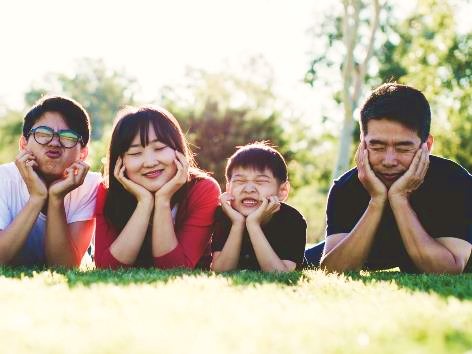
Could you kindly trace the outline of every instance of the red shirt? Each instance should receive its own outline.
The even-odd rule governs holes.
[[[158,257],[154,257],[154,267],[163,269],[180,267],[195,268],[200,259],[209,245],[215,211],[219,203],[220,187],[212,177],[206,177],[195,182],[189,189],[185,203],[185,212],[179,207],[177,212],[175,228],[178,245],[173,250],[166,254]],[[123,264],[110,253],[110,247],[119,234],[117,230],[106,219],[103,213],[106,198],[108,190],[103,184],[98,188],[96,207],[95,259],[97,268],[107,268],[132,267],[134,264]]]

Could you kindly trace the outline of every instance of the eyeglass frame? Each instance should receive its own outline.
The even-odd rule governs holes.
[[[64,148],[69,149],[74,148],[79,142],[83,147],[83,140],[82,136],[75,131],[71,129],[63,129],[56,131],[52,128],[47,126],[39,126],[32,128],[29,132],[26,137],[28,139],[32,134],[34,139],[38,144],[45,146],[43,145],[48,145],[54,138],[56,135],[58,138],[59,144]],[[77,135],[78,139],[74,145],[69,147],[66,146],[62,143],[60,133],[62,132],[71,132],[76,135]],[[52,136],[50,140],[46,143],[42,143],[38,141],[35,135],[35,132],[40,128],[42,128],[48,130],[52,132]]]

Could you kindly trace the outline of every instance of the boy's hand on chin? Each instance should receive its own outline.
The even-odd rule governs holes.
[[[15,163],[27,187],[30,196],[43,200],[47,200],[48,191],[45,183],[37,173],[34,169],[39,166],[33,153],[27,150],[23,150],[16,156]]]
[[[64,171],[64,178],[53,182],[49,188],[49,196],[58,199],[63,199],[67,194],[81,185],[82,185],[89,169],[89,165],[82,161],[76,161],[69,167]]]
[[[277,196],[271,196],[267,197],[264,197],[261,204],[258,209],[257,209],[246,217],[246,224],[256,224],[260,225],[264,224],[269,221],[273,214],[280,209],[280,202]]]
[[[238,223],[244,223],[245,219],[245,217],[231,206],[231,201],[235,199],[233,195],[232,195],[228,192],[226,192],[221,194],[219,198],[222,208],[223,212],[228,216],[233,224]]]

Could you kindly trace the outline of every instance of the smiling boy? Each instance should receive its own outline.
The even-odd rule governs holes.
[[[338,272],[363,269],[382,269],[399,267],[402,271],[432,273],[460,273],[465,270],[472,250],[472,176],[458,164],[440,157],[430,155],[434,139],[430,134],[431,113],[428,101],[421,92],[411,87],[390,82],[381,86],[372,92],[362,107],[361,114],[362,138],[356,154],[356,167],[336,180],[329,193],[327,211],[327,233],[321,265],[325,270]]]
[[[93,215],[96,191],[101,177],[96,173],[88,173],[89,167],[84,161],[88,153],[87,146],[90,134],[89,114],[76,102],[65,97],[55,96],[40,99],[25,116],[23,126],[23,133],[19,140],[20,151],[14,162],[0,165],[0,179],[2,183],[0,190],[0,264],[11,265],[45,265],[78,266],[90,242],[95,226]]]
[[[228,271],[236,269],[243,269],[284,272],[292,271],[301,266],[306,240],[306,223],[302,215],[295,209],[284,202],[288,196],[290,185],[288,180],[286,163],[279,152],[267,144],[259,142],[241,147],[229,158],[226,168],[226,192],[220,196],[221,206],[216,213],[214,231],[212,241],[213,260],[211,266],[214,271]]]

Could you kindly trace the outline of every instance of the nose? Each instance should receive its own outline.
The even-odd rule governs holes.
[[[147,152],[145,152],[143,157],[144,157],[143,163],[144,167],[153,167],[159,164],[159,162],[157,158],[155,153]]]
[[[50,142],[47,144],[50,146],[61,146],[60,141],[59,135],[56,133],[54,133],[52,138]]]
[[[397,155],[393,148],[392,149],[388,148],[386,151],[382,161],[383,166],[386,167],[393,167],[397,165],[398,163]]]
[[[243,185],[243,191],[248,193],[253,192],[257,190],[255,184],[253,182],[249,181]]]

